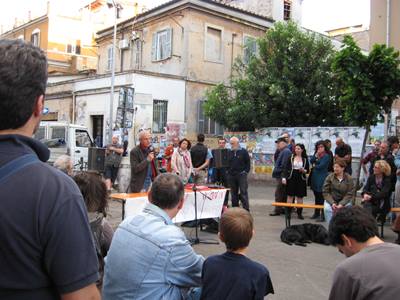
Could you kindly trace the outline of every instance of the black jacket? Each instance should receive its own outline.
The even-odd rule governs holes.
[[[380,189],[376,184],[375,174],[373,174],[368,177],[367,182],[363,190],[362,195],[366,193],[372,196],[371,200],[370,200],[373,205],[377,206],[386,211],[390,210],[390,198],[392,185],[390,176],[384,176],[382,182],[382,186]]]
[[[250,170],[250,158],[248,153],[246,149],[241,148],[237,150],[230,150],[228,154],[228,158],[229,164],[228,170],[227,170],[229,175],[237,175],[244,172],[249,174]]]
[[[293,170],[293,163],[295,156],[296,155],[292,154],[287,161],[285,165],[285,167],[282,172],[282,178],[291,179],[294,168]],[[307,180],[306,174],[308,174],[310,170],[310,166],[308,158],[304,158],[303,156],[303,167],[306,171],[307,172],[302,174],[302,178],[305,180]]]

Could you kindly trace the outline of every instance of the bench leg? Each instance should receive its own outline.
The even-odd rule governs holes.
[[[284,208],[285,212],[285,225],[287,229],[291,224],[291,209],[288,207],[286,207]]]

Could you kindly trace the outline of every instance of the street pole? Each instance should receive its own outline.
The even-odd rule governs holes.
[[[116,46],[117,24],[117,13],[118,9],[116,4],[114,0],[112,0],[114,11],[114,21],[113,42],[112,52],[111,73],[111,79],[110,94],[110,98],[109,119],[109,132],[108,141],[111,145],[112,142],[113,128],[113,108],[114,96],[115,74],[115,58]]]

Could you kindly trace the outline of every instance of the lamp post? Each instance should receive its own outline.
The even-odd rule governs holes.
[[[110,97],[109,118],[109,122],[108,141],[110,143],[112,143],[113,127],[113,108],[114,96],[115,74],[115,60],[116,44],[117,26],[118,10],[119,8],[117,3],[113,0],[108,0],[107,5],[114,8],[114,18],[113,39],[112,51],[111,72],[111,76]]]

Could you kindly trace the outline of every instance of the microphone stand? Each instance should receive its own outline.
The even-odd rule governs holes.
[[[198,233],[198,224],[199,226],[197,203],[197,192],[198,190],[196,184],[194,184],[192,188],[194,195],[195,215],[195,238],[189,239],[189,240],[192,245],[195,244],[195,245],[198,244],[202,243],[203,244],[217,244],[218,246],[219,242],[218,241],[214,241],[200,240]],[[211,198],[199,191],[200,195],[201,194],[205,197],[211,200]]]

